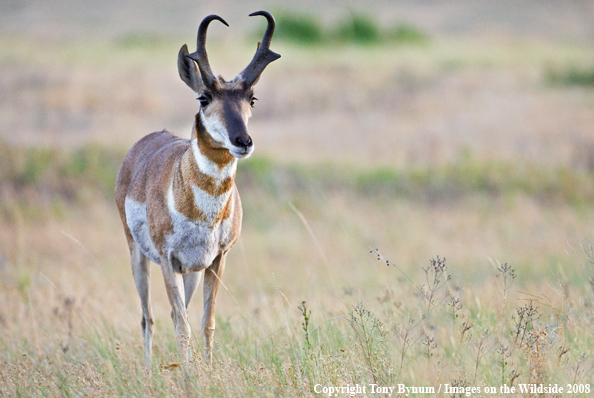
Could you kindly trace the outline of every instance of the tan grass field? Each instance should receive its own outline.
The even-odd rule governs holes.
[[[199,19],[215,12],[229,20],[231,28],[212,26],[208,46],[212,68],[230,78],[242,69],[254,52],[258,23],[246,16],[258,7],[281,13],[315,14],[328,29],[362,6],[356,2],[311,1],[291,9],[281,2],[117,2],[62,1],[52,7],[41,1],[0,3],[0,397],[206,396],[322,396],[321,386],[367,385],[364,396],[389,396],[371,391],[371,384],[397,387],[391,396],[402,396],[397,385],[435,388],[435,392],[408,396],[467,396],[444,391],[445,385],[482,389],[471,396],[515,396],[499,392],[500,386],[559,385],[564,393],[543,396],[589,396],[594,389],[593,293],[594,169],[594,86],[555,81],[575,70],[594,71],[593,8],[589,2],[447,2],[433,3],[373,1],[367,11],[383,29],[404,21],[428,33],[430,40],[422,45],[383,41],[371,45],[326,43],[310,46],[273,40],[272,48],[283,56],[267,68],[255,90],[259,99],[249,126],[257,148],[254,157],[239,163],[237,182],[245,209],[241,240],[231,252],[217,308],[217,326],[213,367],[202,362],[201,293],[190,308],[194,360],[181,367],[168,302],[158,266],[152,268],[153,307],[156,321],[152,375],[144,369],[140,305],[131,274],[126,243],[113,198],[114,175],[128,148],[145,134],[165,128],[188,137],[196,102],[177,76],[175,57],[182,43],[193,45]],[[496,387],[497,394],[485,393],[485,387]]]

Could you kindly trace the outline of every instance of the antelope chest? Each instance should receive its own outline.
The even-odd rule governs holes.
[[[178,271],[184,273],[203,269],[211,265],[213,261],[220,253],[228,251],[232,247],[239,235],[239,231],[236,227],[236,222],[239,204],[237,199],[238,195],[235,187],[220,195],[212,196],[198,187],[192,186],[195,208],[200,214],[199,218],[189,217],[176,205],[174,196],[170,188],[167,203],[172,225],[172,231],[166,238],[163,248],[163,252]]]

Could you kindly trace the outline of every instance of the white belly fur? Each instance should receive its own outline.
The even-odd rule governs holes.
[[[193,271],[198,271],[211,265],[214,259],[223,251],[227,250],[231,244],[230,231],[232,227],[232,216],[213,227],[209,222],[200,221],[196,222],[187,218],[175,210],[170,208],[170,214],[173,224],[173,233],[166,240],[163,250],[170,262],[172,258],[176,258],[181,264],[183,273]],[[135,241],[143,254],[149,259],[157,264],[161,264],[159,253],[150,237],[146,211],[146,204],[137,202],[127,197],[125,201],[126,219],[127,224]]]
[[[140,203],[126,196],[125,203],[126,222],[135,241],[143,254],[149,259],[157,264],[161,264],[159,253],[150,237],[148,226],[146,210],[146,203]]]

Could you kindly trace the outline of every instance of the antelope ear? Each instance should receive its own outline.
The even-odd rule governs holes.
[[[194,92],[198,94],[202,91],[203,84],[200,73],[195,62],[187,56],[189,54],[188,49],[185,43],[181,48],[178,54],[178,70],[180,77]]]

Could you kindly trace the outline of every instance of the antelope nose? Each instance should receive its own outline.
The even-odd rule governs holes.
[[[247,148],[248,147],[252,146],[252,141],[251,137],[247,137],[247,140],[242,139],[241,137],[237,137],[235,141],[235,144],[238,146]]]

